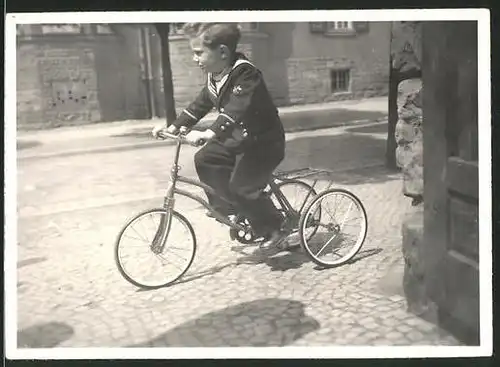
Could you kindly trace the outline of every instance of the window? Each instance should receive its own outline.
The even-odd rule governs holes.
[[[334,22],[327,22],[326,25],[326,32],[329,33],[350,32],[354,31],[353,24],[353,22],[345,21],[338,21]]]
[[[348,92],[350,87],[350,70],[346,69],[341,70],[331,70],[330,72],[331,92],[333,93],[344,92]]]
[[[42,33],[45,34],[77,34],[82,33],[83,28],[81,24],[43,24],[41,25]]]
[[[326,36],[347,35],[353,35],[365,33],[369,33],[369,22],[363,22],[341,21],[337,21],[333,22],[310,22],[309,24],[310,32],[316,34],[321,34]]]

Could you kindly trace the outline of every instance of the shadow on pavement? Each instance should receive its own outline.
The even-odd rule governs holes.
[[[386,143],[385,139],[379,139],[369,135],[353,134],[342,134],[340,135],[331,135],[307,137],[301,137],[287,141],[285,159],[278,168],[279,171],[294,170],[307,167],[326,170],[333,172],[332,177],[337,184],[357,184],[382,182],[400,178],[395,175],[396,171],[385,168],[385,157]]]
[[[203,271],[183,277],[174,284],[188,283],[208,276],[214,275],[227,268],[243,265],[250,265],[265,264],[269,267],[271,271],[279,271],[283,272],[289,270],[298,269],[304,264],[312,261],[299,245],[288,248],[283,250],[278,248],[262,249],[257,248],[250,254],[245,253],[243,250],[248,247],[257,247],[254,245],[242,245],[238,246],[234,246],[230,249],[243,255],[234,262],[229,263],[222,265],[213,267]],[[361,250],[353,258],[344,265],[352,264],[363,259],[377,254],[383,251],[380,247],[375,249]],[[324,270],[329,269],[315,265],[314,270]],[[139,288],[136,292],[146,292],[155,290],[143,289]]]
[[[376,248],[374,249],[362,250],[355,255],[352,259],[343,264],[337,266],[335,267],[340,267],[350,265],[355,263],[368,257],[376,255],[384,250],[380,248]],[[319,271],[332,269],[334,267],[325,267],[317,265],[314,269]]]
[[[301,338],[307,334],[319,329],[320,325],[315,319],[305,314],[303,303],[293,300],[270,298],[246,302],[206,314],[198,318],[180,325],[146,342],[128,346],[129,347],[222,347],[226,346],[243,347],[286,346]]]
[[[239,263],[228,263],[220,266],[216,266],[200,272],[194,274],[188,275],[183,276],[180,280],[176,281],[175,284],[189,283],[189,282],[193,281],[209,276],[214,275],[218,273],[227,268],[236,266]],[[135,291],[139,293],[142,292],[151,292],[156,290],[154,289],[144,289],[140,288]]]
[[[337,253],[342,248],[344,244],[351,243],[343,239],[343,236],[341,236],[336,240],[332,241],[332,233],[320,233],[312,237],[309,243],[309,249],[315,254],[321,251],[324,253],[332,252],[333,253]],[[362,246],[353,258],[343,264],[337,266],[343,266],[353,264],[368,257],[376,255],[384,250],[381,248],[363,249]],[[342,251],[340,256],[344,256],[351,251],[351,246]],[[321,270],[330,269],[333,267],[324,267],[319,265],[315,267],[315,270]],[[330,243],[329,247],[323,247],[327,242]]]
[[[376,255],[383,251],[383,249],[381,248],[375,248],[373,249],[361,250],[350,260],[345,264],[352,264],[364,259],[368,257]]]
[[[52,348],[69,339],[74,334],[73,328],[64,323],[54,322],[49,322],[51,323],[40,324],[18,331],[17,336],[18,348]]]
[[[269,251],[266,253],[257,249],[250,255],[243,252],[244,248],[249,247],[256,248],[256,245],[240,246],[234,246],[230,249],[243,255],[242,257],[233,262],[218,266],[215,266],[193,274],[184,275],[181,279],[175,282],[175,284],[189,283],[205,277],[214,275],[222,271],[227,268],[235,267],[241,265],[254,265],[265,263],[270,267],[272,271],[283,271],[300,268],[303,264],[309,261],[306,255],[298,252],[300,248],[289,249],[290,253],[282,254],[283,250],[279,249],[271,249],[272,254]],[[145,289],[139,288],[135,291],[139,293],[155,291],[154,289]],[[278,253],[282,253],[277,257],[271,257]]]
[[[242,257],[237,260],[237,264],[245,264],[249,265],[254,264],[265,264],[269,267],[271,271],[279,271],[283,272],[289,270],[300,268],[303,264],[309,262],[310,260],[305,253],[301,251],[300,245],[295,246],[284,249],[273,247],[266,249],[262,249],[257,246],[253,245],[254,251],[250,254],[244,252],[245,246],[233,246],[232,250],[243,255]]]

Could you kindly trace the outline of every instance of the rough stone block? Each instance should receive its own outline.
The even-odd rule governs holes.
[[[413,197],[417,197],[423,195],[423,145],[422,106],[422,96],[423,90],[421,84],[421,80],[417,79],[412,81],[411,85],[406,85],[401,89],[398,114],[399,119],[396,126],[395,135],[395,139],[397,143],[396,154],[396,159],[398,166],[402,168],[404,185],[403,190],[404,194]]]

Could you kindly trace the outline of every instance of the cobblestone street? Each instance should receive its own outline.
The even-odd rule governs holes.
[[[52,158],[48,161],[18,160],[18,347],[148,347],[187,346],[221,347],[226,346],[437,345],[459,345],[456,340],[434,326],[407,312],[402,286],[403,263],[401,248],[401,223],[410,203],[401,193],[402,184],[400,174],[388,172],[381,164],[384,156],[386,124],[361,128],[337,128],[288,134],[287,158],[281,169],[291,169],[309,166],[334,170],[334,186],[348,189],[361,199],[367,211],[368,233],[364,246],[351,263],[332,269],[321,270],[300,250],[266,253],[254,246],[245,246],[230,240],[227,228],[208,218],[198,204],[182,199],[177,199],[176,208],[193,223],[198,242],[197,254],[192,266],[179,282],[169,287],[150,291],[139,290],[121,277],[114,262],[114,241],[125,220],[143,209],[161,206],[173,147],[152,147],[146,149]],[[183,147],[181,175],[194,176],[193,157],[195,148]]]

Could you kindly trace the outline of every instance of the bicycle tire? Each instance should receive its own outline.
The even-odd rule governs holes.
[[[359,252],[363,245],[368,231],[368,220],[366,211],[360,199],[353,193],[347,190],[338,188],[326,190],[318,194],[307,206],[302,213],[299,225],[300,239],[301,246],[314,263],[325,268],[330,268],[340,266],[348,262]],[[362,235],[358,240],[353,250],[348,253],[348,256],[342,257],[339,261],[329,262],[322,261],[312,253],[307,243],[311,238],[306,239],[303,234],[303,228],[309,212],[320,200],[327,196],[336,193],[343,194],[351,199],[361,211],[363,218],[363,231]]]
[[[193,228],[188,219],[178,212],[174,210],[171,212],[172,218],[176,218],[183,224],[184,224],[192,238],[192,251],[191,256],[185,268],[173,279],[163,283],[155,285],[150,285],[142,283],[133,278],[124,268],[120,260],[119,252],[121,240],[123,235],[129,226],[141,217],[151,213],[158,212],[167,214],[167,210],[163,208],[154,208],[152,209],[148,209],[138,213],[127,221],[120,231],[115,241],[114,254],[115,262],[122,277],[130,283],[140,288],[147,289],[156,289],[168,286],[174,283],[182,277],[188,270],[192,264],[196,254],[197,242],[196,236]]]

